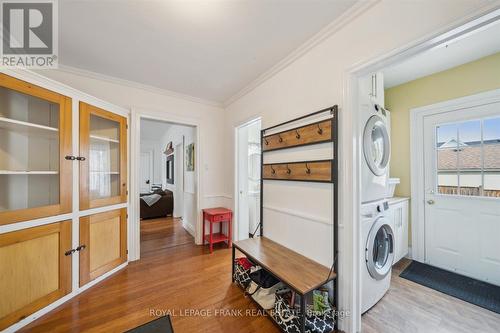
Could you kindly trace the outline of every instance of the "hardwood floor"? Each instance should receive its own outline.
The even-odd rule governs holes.
[[[172,220],[170,226],[165,226],[165,220],[146,220],[141,225],[143,251],[141,260],[129,264],[125,269],[86,291],[24,328],[21,332],[123,332],[154,319],[163,312],[170,311],[173,326],[176,333],[215,332],[262,332],[271,333],[279,331],[269,319],[258,315],[256,305],[249,299],[244,297],[242,290],[231,282],[231,250],[224,244],[214,244],[214,253],[210,254],[208,247],[196,246],[191,237],[179,224]],[[158,235],[152,230],[159,230]]]
[[[123,332],[154,319],[166,312],[170,312],[175,333],[194,332],[258,332],[273,333],[279,331],[269,319],[261,316],[253,301],[244,297],[241,290],[231,282],[231,250],[224,244],[215,244],[213,254],[209,253],[208,247],[196,246],[191,237],[182,227],[179,220],[145,220],[141,227],[143,251],[141,260],[129,264],[126,268],[86,291],[24,328],[20,332]],[[500,325],[500,315],[494,313],[401,278],[399,274],[410,261],[405,261],[394,267],[391,288],[385,297],[362,318],[363,333],[421,333],[434,332],[444,333],[497,332]]]
[[[141,256],[151,251],[155,251],[186,244],[194,243],[194,239],[182,226],[182,220],[170,217],[161,217],[163,218],[141,220],[140,224]]]
[[[498,333],[500,329],[500,315],[450,296],[399,277],[400,273],[409,265],[410,260],[404,260],[393,267],[391,286],[385,297],[362,317],[362,333],[418,333],[422,332],[449,333],[469,333],[473,332],[490,333]]]

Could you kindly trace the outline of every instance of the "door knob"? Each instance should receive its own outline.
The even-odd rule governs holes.
[[[426,202],[430,205],[432,205],[436,202],[435,201],[431,199]]]

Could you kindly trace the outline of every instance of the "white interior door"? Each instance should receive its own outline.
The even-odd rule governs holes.
[[[151,184],[153,175],[153,155],[152,151],[140,152],[140,175],[141,173],[140,192],[142,193],[146,193],[150,192],[151,188]]]
[[[243,126],[238,129],[238,135],[237,133],[238,141],[238,146],[237,169],[238,175],[238,213],[237,220],[238,240],[247,239],[249,234],[249,213],[248,190],[248,126]]]
[[[260,161],[261,153],[260,140],[261,120],[256,120],[237,128],[237,191],[238,199],[236,227],[238,240],[248,239],[251,234],[260,235],[258,228],[260,220]]]
[[[425,260],[428,264],[481,280],[500,285],[500,248],[498,240],[500,233],[500,103],[481,104],[479,101],[475,106],[465,108],[458,106],[454,109],[424,117],[424,174],[425,204],[424,208],[425,228]]]
[[[184,211],[184,144],[181,142],[175,146],[175,162],[174,181],[175,185],[174,202],[174,216],[182,218]]]

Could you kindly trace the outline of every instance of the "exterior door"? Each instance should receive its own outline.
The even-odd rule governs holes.
[[[437,113],[424,117],[424,141],[425,237],[425,260],[428,264],[481,280],[500,285],[500,253],[498,245],[498,235],[500,235],[500,103],[481,104],[479,101],[475,106]]]
[[[140,152],[140,172],[141,176],[140,191],[142,193],[149,193],[151,189],[151,183],[153,175],[153,155],[152,151]]]
[[[80,218],[80,286],[82,286],[127,261],[127,213],[126,209],[120,209],[88,216]]]
[[[80,102],[80,210],[127,202],[127,131],[126,118],[82,102]]]
[[[29,315],[52,303],[58,299],[71,292],[71,255],[65,255],[66,251],[71,250],[71,221],[64,221],[2,234],[0,236],[0,331],[14,324]]]

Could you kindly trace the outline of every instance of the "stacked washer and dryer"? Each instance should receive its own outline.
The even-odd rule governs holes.
[[[383,79],[380,72],[364,80],[360,80],[360,101],[361,121],[363,137],[362,147],[363,151],[361,171],[362,175],[362,185],[361,226],[362,236],[361,243],[362,247],[361,254],[362,314],[370,309],[383,297],[390,287],[392,266],[394,258],[394,235],[390,220],[387,214],[389,207],[386,199],[389,174],[390,148],[390,117],[389,112],[383,108]]]

